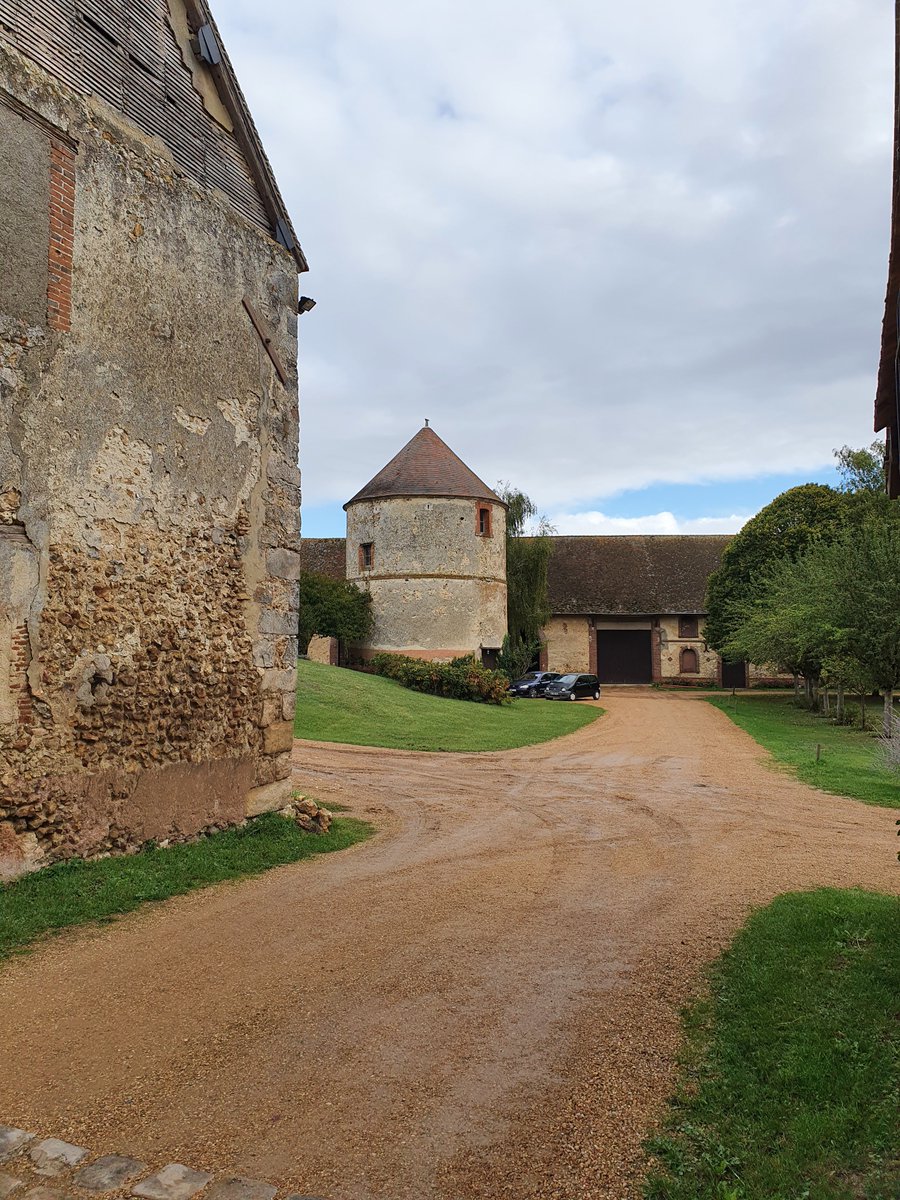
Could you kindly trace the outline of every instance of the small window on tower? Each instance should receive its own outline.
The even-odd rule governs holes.
[[[492,537],[491,508],[484,506],[479,506],[477,510],[477,531],[479,536],[488,537]]]
[[[359,565],[361,570],[369,570],[373,568],[374,564],[374,546],[372,542],[360,544],[359,551]]]

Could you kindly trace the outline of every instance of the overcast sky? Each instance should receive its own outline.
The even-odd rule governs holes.
[[[312,268],[300,285],[319,305],[300,322],[303,520],[306,535],[342,535],[344,502],[430,418],[435,429],[488,484],[507,479],[530,494],[561,532],[715,532],[733,529],[786,486],[812,478],[829,480],[834,446],[871,442],[871,415],[887,260],[891,148],[893,7],[888,0],[626,0],[321,0],[216,0],[215,12]]]

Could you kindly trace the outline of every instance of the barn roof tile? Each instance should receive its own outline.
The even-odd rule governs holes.
[[[641,535],[637,536],[555,536],[549,567],[549,595],[552,612],[561,615],[571,614],[646,615],[673,613],[705,613],[705,595],[709,576],[719,566],[722,554],[731,539],[730,535]]]

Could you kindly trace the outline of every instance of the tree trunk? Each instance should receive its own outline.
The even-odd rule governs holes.
[[[799,706],[801,687],[800,678],[799,674],[795,672],[793,675],[794,699]]]
[[[844,724],[844,688],[843,684],[838,684],[836,692],[836,719],[838,724]]]
[[[829,690],[827,686],[822,689],[821,696],[821,706],[823,715],[828,716],[830,715]]]
[[[805,700],[808,708],[813,708],[813,680],[809,677],[804,677]]]
[[[883,736],[890,739],[893,735],[893,700],[894,692],[892,688],[883,690],[884,709],[883,714]]]
[[[860,708],[861,730],[865,731],[867,727],[866,718],[866,703],[867,697],[865,693],[860,693]]]

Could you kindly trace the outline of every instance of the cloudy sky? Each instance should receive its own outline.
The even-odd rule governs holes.
[[[731,530],[784,488],[809,479],[830,480],[833,447],[868,442],[887,258],[891,147],[892,7],[888,0],[708,0],[428,0],[216,0],[216,15],[312,267],[301,286],[319,305],[301,321],[301,392],[305,534],[342,535],[342,504],[430,418],[434,428],[488,483],[507,479],[528,492],[561,532],[713,532]]]

